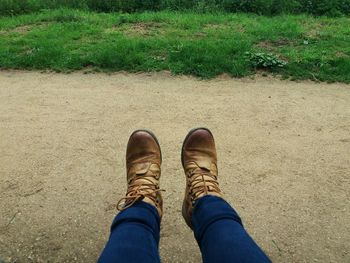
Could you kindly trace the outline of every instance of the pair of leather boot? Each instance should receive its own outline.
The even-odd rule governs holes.
[[[156,207],[161,218],[163,211],[163,201],[159,184],[161,173],[161,168],[162,158],[160,146],[158,141],[154,134],[146,130],[136,130],[130,137],[128,142],[126,156],[127,178],[128,189],[125,197],[120,200],[117,206],[119,210],[123,210],[131,206],[136,202],[141,200],[150,204]],[[198,128],[189,132],[184,141],[181,156],[182,165],[186,176],[186,188],[182,211],[186,223],[191,227],[191,221],[192,211],[196,200],[206,195],[222,196],[217,179],[218,174],[217,163],[217,157],[214,139],[212,134],[207,128]]]

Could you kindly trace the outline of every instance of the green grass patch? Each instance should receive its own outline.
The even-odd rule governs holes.
[[[295,79],[308,79],[331,82],[336,81],[350,83],[350,17],[331,18],[323,17],[316,18],[304,15],[293,16],[289,15],[271,17],[243,14],[202,14],[164,11],[160,12],[126,14],[114,13],[99,13],[66,9],[48,10],[33,14],[0,18],[0,69],[46,69],[64,72],[86,68],[107,71],[119,71],[124,70],[132,72],[169,70],[175,74],[189,74],[209,79],[225,72],[235,77],[247,76],[261,70]]]
[[[261,15],[298,14],[304,13],[316,15],[338,16],[350,14],[350,0],[290,0],[286,1],[282,0],[0,0],[0,15],[14,15],[35,12],[44,9],[71,8],[85,10],[104,12],[126,12],[130,13],[144,11],[159,11],[161,10],[186,11],[204,12],[204,13],[216,11],[234,13],[240,12],[243,13],[253,13]]]

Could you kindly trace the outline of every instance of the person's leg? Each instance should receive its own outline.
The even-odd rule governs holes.
[[[197,200],[193,210],[192,219],[192,224],[194,233],[202,254],[203,262],[208,263],[213,263],[217,262],[224,263],[241,262],[239,263],[247,262],[251,263],[254,262],[258,263],[271,262],[268,258],[244,229],[240,217],[232,207],[225,201],[221,198],[215,196],[207,195]]]
[[[99,259],[98,263],[119,263],[160,262],[158,247],[159,239],[160,223],[163,211],[163,203],[161,193],[160,195],[159,181],[161,173],[161,153],[159,144],[156,138],[151,132],[143,130],[138,130],[131,135],[127,146],[126,156],[127,178],[128,189],[126,195],[118,203],[117,208],[121,211],[114,220],[111,228],[111,232],[109,240]]]
[[[160,218],[155,207],[145,202],[138,202],[118,214],[112,224],[110,237],[108,242],[97,263],[107,263],[116,262],[121,263],[125,262],[132,263],[138,263],[143,262],[147,263],[160,262],[160,259],[158,249],[160,225]]]
[[[186,187],[185,196],[183,204],[183,216],[189,227],[193,229],[196,238],[201,250],[204,263],[224,262],[257,262],[261,263],[270,262],[268,258],[247,233],[244,229],[240,218],[234,210],[224,199],[217,180],[218,174],[216,149],[213,134],[207,129],[203,128],[199,128],[191,131],[184,140],[182,151],[182,162],[186,177]]]

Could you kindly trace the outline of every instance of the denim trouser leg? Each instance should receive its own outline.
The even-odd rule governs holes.
[[[233,208],[225,201],[219,197],[211,196],[205,196],[198,200],[193,211],[192,222],[195,236],[201,250],[204,263],[213,263],[217,262],[224,263],[230,263],[237,262],[241,263],[246,262],[255,262],[260,263],[271,262],[262,250],[257,245],[244,229],[240,218]]]
[[[270,262],[268,258],[260,248],[256,244],[243,228],[240,217],[229,204],[222,199],[214,196],[206,196],[198,200],[193,211],[192,221],[194,233],[202,253],[203,262],[207,263],[244,262],[257,262],[261,263]],[[160,225],[160,219],[156,208],[144,202],[137,202],[131,207],[119,213],[113,222],[109,240],[99,259],[98,263],[110,263],[114,262],[123,263],[137,263],[141,262],[146,263],[160,262],[158,249]],[[191,259],[182,259],[184,261]]]
[[[160,259],[158,250],[160,226],[160,218],[156,209],[156,208],[149,204],[141,201],[136,203],[132,206],[121,212],[117,215],[112,224],[110,237],[108,242],[98,261],[100,263],[141,263],[139,262],[150,263],[160,262]]]

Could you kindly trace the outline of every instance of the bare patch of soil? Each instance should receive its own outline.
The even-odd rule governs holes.
[[[163,154],[161,186],[167,190],[164,194],[164,215],[162,223],[160,251],[163,262],[201,262],[200,253],[192,233],[181,217],[181,207],[185,186],[185,180],[180,161],[181,144],[187,132],[193,127],[204,126],[211,128],[216,139],[219,162],[219,181],[227,199],[240,214],[248,231],[275,262],[350,262],[350,179],[350,85],[282,81],[271,78],[232,79],[224,75],[214,80],[204,81],[189,77],[174,77],[167,73],[147,74],[62,74],[8,71],[0,71],[0,261],[11,262],[95,262],[108,238],[110,225],[116,213],[114,206],[126,192],[125,163],[124,155],[127,140],[132,131],[139,128],[149,128],[158,136]]]

